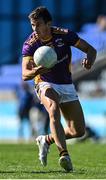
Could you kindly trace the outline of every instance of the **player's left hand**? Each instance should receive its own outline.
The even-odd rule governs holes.
[[[94,63],[86,58],[84,58],[82,62],[82,66],[88,70],[91,69],[91,68],[93,64]]]

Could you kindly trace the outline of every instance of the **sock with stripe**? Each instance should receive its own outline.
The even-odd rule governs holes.
[[[46,135],[46,138],[45,138],[48,145],[50,145],[54,143],[54,140],[52,136],[50,135]]]
[[[62,150],[61,150],[59,155],[60,157],[63,156],[69,156],[68,151],[64,149]]]

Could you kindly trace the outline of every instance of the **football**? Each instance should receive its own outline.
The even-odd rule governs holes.
[[[33,59],[34,57],[34,61],[37,66],[43,65],[41,66],[48,68],[52,68],[57,62],[57,55],[55,51],[52,47],[48,46],[43,46],[39,47],[35,52],[34,55]]]

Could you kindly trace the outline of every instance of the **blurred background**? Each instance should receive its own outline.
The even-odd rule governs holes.
[[[87,129],[86,137],[90,137],[96,140],[100,140],[105,143],[106,133],[106,1],[104,0],[44,0],[0,0],[0,40],[1,44],[0,49],[0,140],[2,142],[23,140],[28,141],[34,136],[41,134],[45,134],[49,132],[49,120],[48,115],[43,107],[39,103],[38,99],[34,95],[33,82],[23,83],[21,79],[21,52],[23,43],[32,31],[28,18],[28,14],[34,9],[38,6],[46,6],[51,13],[53,17],[53,25],[58,26],[65,28],[69,28],[74,31],[78,33],[81,38],[83,38],[93,45],[98,51],[97,59],[94,67],[89,72],[84,70],[81,66],[81,61],[85,55],[83,53],[75,48],[72,48],[73,55],[72,56],[72,64],[73,80],[77,89],[80,99],[84,111]],[[66,125],[62,116],[62,122],[64,126]]]

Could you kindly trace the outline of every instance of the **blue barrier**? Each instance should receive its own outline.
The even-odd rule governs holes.
[[[91,126],[96,132],[98,135],[102,137],[106,136],[106,100],[104,99],[90,99],[88,100],[81,100],[81,102],[84,112],[85,118],[87,125]],[[11,139],[16,140],[18,139],[18,135],[19,121],[17,114],[17,109],[18,105],[17,102],[13,101],[8,101],[10,102],[0,102],[0,139]],[[24,125],[24,138],[27,139],[30,137],[30,133],[27,120],[26,122],[25,120]],[[66,124],[63,117],[62,118],[62,123],[65,127],[66,125]]]

